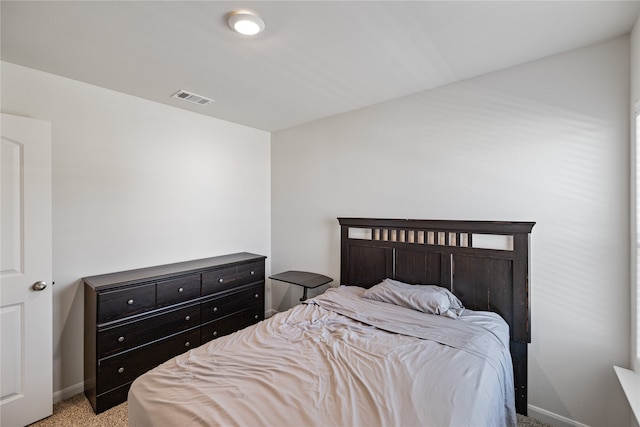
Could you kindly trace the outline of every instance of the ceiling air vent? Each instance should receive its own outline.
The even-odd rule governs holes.
[[[205,105],[209,104],[213,102],[213,100],[199,95],[182,90],[180,90],[173,94],[172,97],[185,100],[199,105]]]

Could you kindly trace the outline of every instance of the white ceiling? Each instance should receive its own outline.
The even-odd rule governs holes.
[[[631,31],[640,9],[640,1],[498,1],[348,1],[43,1],[1,1],[1,60],[6,61],[268,131],[279,130],[458,81],[623,35]],[[236,9],[249,9],[260,15],[266,23],[266,31],[252,39],[232,32],[225,22],[225,14]],[[169,97],[180,88],[216,100],[204,107]]]

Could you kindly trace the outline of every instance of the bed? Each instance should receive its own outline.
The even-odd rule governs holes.
[[[516,426],[515,412],[527,414],[527,344],[530,340],[529,277],[529,241],[533,222],[452,221],[339,218],[341,241],[340,284],[305,302],[248,328],[210,342],[166,362],[135,380],[129,392],[129,422],[131,426],[400,426],[426,425],[431,426]]]

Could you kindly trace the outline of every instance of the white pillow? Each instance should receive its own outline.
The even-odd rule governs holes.
[[[463,312],[464,308],[459,299],[448,290],[440,286],[434,285],[413,285],[390,279],[384,279],[382,282],[365,291],[362,296],[366,298],[393,304],[431,314],[441,315],[452,318],[456,318]]]

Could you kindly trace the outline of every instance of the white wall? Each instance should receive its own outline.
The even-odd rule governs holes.
[[[530,346],[529,377],[530,413],[558,425],[581,423],[592,426],[629,426],[630,412],[612,368],[614,364],[629,365],[629,291],[629,38],[625,37],[596,45],[280,132],[272,134],[272,271],[294,268],[315,271],[339,279],[339,231],[336,216],[493,220],[536,220],[532,238],[532,342]],[[273,281],[273,307],[282,309],[294,304],[301,291]]]
[[[630,35],[631,57],[631,89],[632,101],[640,100],[640,14]]]
[[[80,280],[83,276],[245,251],[270,256],[270,133],[230,123],[30,69],[2,62],[2,112],[42,119],[52,123],[53,187],[54,367],[54,390],[59,398],[82,390],[83,374],[83,291]]]
[[[631,88],[631,132],[633,141],[638,130],[635,127],[635,112],[636,106],[640,101],[640,15],[630,36]],[[633,369],[640,373],[640,357],[637,346],[640,341],[638,335],[638,323],[637,310],[640,306],[639,295],[636,289],[637,278],[636,277],[636,268],[640,266],[632,263],[631,281],[632,321],[632,330],[631,341],[637,344],[633,345],[631,354]],[[631,212],[632,218],[637,215],[636,184],[636,158],[637,154],[635,145],[632,142],[631,149],[631,195],[633,202],[631,208]],[[637,224],[632,220],[630,234],[632,238],[631,247],[631,259],[637,260],[638,252],[637,254],[635,233],[637,232]]]

